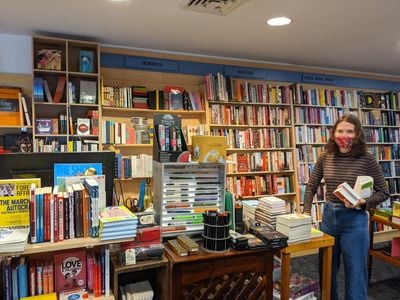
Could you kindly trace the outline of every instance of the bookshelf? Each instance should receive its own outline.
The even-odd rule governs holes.
[[[30,146],[30,142],[32,139],[32,126],[27,125],[25,117],[23,117],[21,123],[17,125],[0,124],[0,146],[3,146],[8,149],[13,148],[18,149],[15,151],[21,151],[19,144],[14,142],[20,140],[18,139],[22,137],[28,141],[28,149]],[[32,122],[31,102],[32,86],[32,82],[31,75],[27,74],[12,74],[0,73],[0,87],[5,88],[13,87],[20,89],[22,95],[25,99],[27,106],[27,111],[30,119]]]
[[[334,124],[339,117],[346,113],[352,113],[358,115],[358,96],[356,90],[347,90],[337,87],[318,87],[310,85],[303,85],[295,84],[291,86],[294,95],[293,99],[295,140],[298,183],[300,195],[300,207],[303,204],[305,188],[315,164],[320,154],[324,151],[324,147],[329,139]],[[313,221],[318,227],[322,219],[323,208],[325,201],[325,184],[322,182],[314,198],[311,214]]]
[[[66,152],[99,151],[99,121],[100,117],[99,102],[99,47],[97,43],[57,38],[34,36],[33,41],[33,141],[35,152]]]
[[[293,94],[288,84],[278,83],[269,83],[265,81],[249,80],[229,77],[225,78],[222,74],[206,75],[206,92],[208,103],[208,119],[210,123],[210,135],[227,136],[228,141],[227,160],[227,189],[242,199],[258,198],[264,195],[274,195],[288,200],[287,204],[289,212],[296,210],[296,195],[293,139],[292,118],[293,114],[291,101]]]
[[[179,115],[182,120],[182,129],[187,136],[196,132],[206,133],[208,129],[206,125],[206,113],[204,109],[204,104],[201,86],[204,82],[204,77],[200,76],[179,74],[168,72],[158,72],[136,69],[122,69],[103,67],[101,69],[102,83],[102,93],[103,101],[101,106],[102,114],[102,125],[103,127],[101,139],[103,151],[111,149],[121,153],[122,157],[129,162],[133,157],[146,156],[147,162],[152,161],[153,145],[153,118],[155,114],[174,114]],[[199,93],[202,106],[201,110],[163,109],[160,105],[150,108],[135,108],[133,104],[134,92],[135,87],[142,87],[154,94],[154,91],[164,91],[166,86],[179,87],[186,91]],[[125,199],[130,198],[138,198],[140,185],[143,180],[149,179],[152,181],[153,175],[147,176],[143,176],[143,174],[136,175],[128,170],[128,175],[124,174],[115,179],[116,193]],[[148,123],[145,130],[149,132],[149,139],[146,138],[146,143],[141,142],[136,138],[133,143],[128,141],[129,134],[138,132],[141,130],[136,128],[132,120],[142,120],[138,122]],[[115,139],[115,128],[121,132],[126,130],[126,137]],[[113,49],[106,49],[105,51],[112,53]],[[158,100],[164,97],[160,94],[158,94]]]

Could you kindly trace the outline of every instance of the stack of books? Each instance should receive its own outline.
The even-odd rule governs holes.
[[[285,235],[277,231],[273,230],[272,230],[267,226],[256,226],[254,227],[250,227],[250,232],[257,237],[267,244],[270,249],[281,249],[287,247],[287,245],[288,237]]]
[[[9,253],[22,252],[25,250],[25,246],[27,242],[30,230],[27,228],[16,229],[3,227],[4,228],[0,228],[0,253]]]
[[[272,229],[276,229],[276,219],[278,215],[286,214],[285,201],[279,198],[272,196],[269,196],[260,198],[256,209],[255,216],[256,221],[263,224],[269,225]]]
[[[303,214],[284,214],[286,215],[281,215],[277,217],[276,230],[280,232],[289,237],[288,241],[289,245],[290,243],[308,240],[311,238],[311,216]]]
[[[136,299],[149,300],[153,299],[154,295],[154,292],[149,282],[150,281],[143,281],[139,282],[128,284],[124,286],[119,286],[119,290],[121,294],[121,300]]]
[[[246,200],[242,202],[243,204],[243,219],[249,219],[255,221],[255,217],[256,209],[258,205],[259,200]]]
[[[100,240],[126,239],[131,238],[135,238],[136,234],[138,219],[136,215],[130,211],[127,207],[123,206],[114,206],[110,207],[105,207],[99,214],[100,227],[99,230],[99,236]]]

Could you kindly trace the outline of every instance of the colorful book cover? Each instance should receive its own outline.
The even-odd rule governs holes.
[[[87,73],[93,73],[93,63],[94,63],[93,59],[94,59],[93,51],[81,50],[80,49],[79,56],[79,60],[80,72]]]
[[[28,178],[24,179],[8,179],[0,180],[0,227],[30,227],[30,192],[31,184],[36,183],[39,187],[41,183],[41,178]]]
[[[108,223],[120,222],[122,221],[137,220],[137,216],[130,211],[127,207],[123,206],[113,206],[109,207],[105,207],[99,214],[99,219],[102,224]]]
[[[65,186],[63,182],[58,179],[61,177],[73,176],[92,175],[98,175],[102,174],[102,163],[54,163],[54,185]]]
[[[54,268],[55,288],[55,292],[59,293],[65,291],[77,288],[81,288],[86,287],[87,278],[86,275],[86,250],[80,250],[78,251],[73,251],[59,252],[54,254]]]

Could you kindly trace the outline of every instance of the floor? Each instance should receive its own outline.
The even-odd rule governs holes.
[[[372,275],[371,282],[368,292],[368,300],[400,300],[400,268],[397,268],[378,259],[373,259]],[[310,255],[307,256],[292,258],[292,272],[297,272],[315,279],[318,279],[318,255]],[[339,291],[340,299],[344,299],[344,277],[343,268],[342,266],[338,277],[339,285]],[[307,265],[307,269],[303,267]]]

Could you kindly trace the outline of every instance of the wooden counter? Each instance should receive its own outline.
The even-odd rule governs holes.
[[[213,295],[213,299],[221,299],[222,294],[227,299],[272,299],[272,282],[273,260],[273,251],[264,249],[260,250],[256,250],[236,251],[232,249],[221,252],[209,252],[201,248],[198,254],[187,256],[178,256],[166,245],[166,255],[170,261],[169,269],[170,295],[169,299],[192,299],[196,298],[207,299],[209,295]]]

